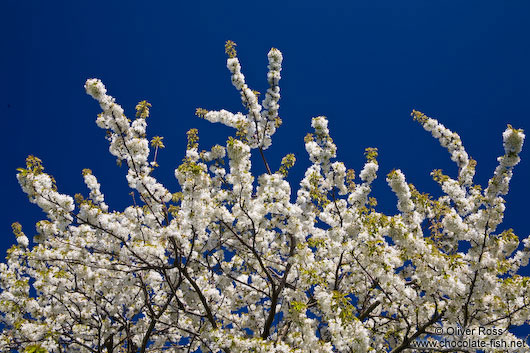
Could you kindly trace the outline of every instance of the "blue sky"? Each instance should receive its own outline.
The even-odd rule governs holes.
[[[476,182],[485,186],[503,152],[501,135],[508,123],[530,133],[528,105],[530,101],[530,1],[326,1],[186,1],[64,1],[51,2],[3,0],[2,41],[0,107],[4,130],[0,143],[4,155],[0,176],[6,206],[0,214],[1,254],[15,241],[10,225],[17,220],[31,238],[35,223],[44,216],[36,206],[30,204],[15,179],[16,168],[24,165],[25,158],[31,153],[42,159],[46,170],[56,178],[60,193],[87,193],[81,175],[82,168],[92,168],[112,209],[120,210],[130,203],[123,166],[120,170],[109,152],[104,132],[94,124],[100,107],[82,88],[86,78],[99,77],[131,118],[137,101],[145,99],[152,103],[147,136],[163,135],[166,148],[159,153],[157,175],[172,192],[178,189],[172,172],[184,156],[186,130],[198,127],[203,150],[226,140],[232,130],[200,120],[193,115],[197,107],[243,111],[238,94],[231,84],[224,51],[224,41],[235,40],[246,79],[252,89],[266,91],[267,53],[272,46],[282,50],[284,57],[281,86],[280,115],[285,123],[273,137],[273,146],[265,152],[271,168],[277,169],[283,155],[294,152],[299,160],[290,175],[295,191],[308,162],[302,139],[309,130],[312,116],[327,115],[331,134],[338,147],[338,158],[359,172],[362,167],[365,147],[379,148],[380,173],[374,191],[383,212],[395,212],[396,201],[385,182],[385,174],[398,167],[419,190],[439,195],[439,189],[428,173],[438,167],[455,177],[456,169],[447,152],[409,116],[412,109],[420,110],[459,134],[469,154],[478,161]],[[504,225],[522,238],[530,234],[527,201],[530,197],[530,147],[527,142],[512,180]],[[265,171],[256,157],[253,169],[257,174]]]

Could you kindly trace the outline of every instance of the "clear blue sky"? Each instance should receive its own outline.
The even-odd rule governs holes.
[[[192,127],[198,128],[202,149],[225,141],[231,130],[194,117],[195,108],[242,110],[238,94],[231,84],[224,52],[224,41],[235,40],[248,85],[261,92],[266,91],[267,53],[272,46],[282,50],[284,57],[281,85],[280,115],[284,122],[266,155],[273,169],[277,169],[282,156],[293,151],[299,160],[291,173],[295,191],[309,160],[302,144],[313,116],[322,115],[329,117],[331,134],[338,146],[338,158],[357,171],[362,168],[364,147],[379,148],[380,172],[374,195],[379,198],[381,212],[395,212],[395,200],[384,180],[388,171],[399,167],[420,190],[439,195],[439,189],[428,173],[438,167],[455,177],[456,169],[445,150],[409,116],[412,109],[419,109],[459,133],[469,154],[478,161],[476,181],[485,186],[503,152],[501,135],[508,123],[530,134],[530,40],[530,2],[524,0],[500,1],[295,1],[156,1],[32,1],[4,0],[0,25],[2,39],[0,109],[3,124],[1,183],[6,206],[0,214],[1,254],[15,241],[10,225],[19,220],[29,238],[35,233],[34,224],[44,216],[38,208],[28,202],[14,175],[30,153],[42,158],[46,170],[56,178],[60,193],[86,193],[80,170],[90,168],[99,179],[111,208],[121,211],[130,201],[123,168],[117,168],[104,137],[105,133],[94,124],[99,107],[82,89],[86,78],[99,77],[131,118],[137,101],[145,99],[153,104],[147,136],[163,135],[166,148],[160,152],[158,176],[172,192],[178,189],[172,172],[185,153],[185,132]],[[528,209],[530,170],[530,143],[528,139],[511,185],[504,226],[523,238],[529,235]],[[260,174],[264,170],[257,158],[253,169]]]

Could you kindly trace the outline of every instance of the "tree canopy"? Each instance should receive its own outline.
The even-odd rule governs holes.
[[[30,155],[16,176],[25,194],[46,213],[48,219],[39,221],[32,246],[19,223],[12,224],[17,243],[8,251],[7,262],[0,264],[0,309],[5,330],[0,334],[0,350],[34,352],[407,352],[428,341],[430,350],[496,351],[495,341],[529,352],[508,329],[528,322],[530,315],[530,278],[516,273],[530,261],[530,238],[520,241],[511,229],[501,229],[509,183],[526,135],[509,125],[502,134],[504,154],[485,189],[473,182],[476,164],[463,147],[459,135],[417,110],[411,117],[442,144],[459,170],[454,178],[437,169],[431,174],[444,193],[437,199],[416,189],[399,169],[391,171],[385,179],[397,198],[398,215],[387,215],[376,210],[377,200],[369,195],[379,169],[377,148],[366,148],[364,165],[358,175],[335,158],[337,151],[324,116],[312,118],[313,132],[306,136],[305,145],[311,163],[294,194],[286,176],[295,165],[295,156],[287,153],[277,171],[271,170],[265,155],[282,121],[278,115],[283,54],[275,47],[268,52],[268,89],[262,96],[247,86],[233,41],[225,45],[233,86],[239,91],[245,112],[214,111],[198,108],[196,114],[203,119],[235,128],[234,136],[207,151],[200,150],[198,130],[188,131],[186,156],[174,172],[181,189],[171,192],[152,175],[163,138],[157,135],[148,140],[146,130],[151,104],[144,100],[137,104],[135,119],[130,121],[99,79],[87,79],[85,89],[102,107],[95,123],[107,132],[110,153],[125,166],[133,203],[123,211],[110,210],[96,177],[88,168],[81,172],[90,194],[63,195],[39,158]],[[257,176],[251,174],[251,153],[259,153],[268,173]],[[489,342],[490,346],[463,346],[464,342]]]

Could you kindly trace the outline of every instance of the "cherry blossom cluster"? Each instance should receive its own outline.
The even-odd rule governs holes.
[[[275,132],[277,127],[281,124],[281,120],[278,116],[280,94],[279,81],[281,77],[281,65],[283,58],[282,53],[273,47],[268,54],[268,61],[269,61],[267,78],[269,85],[261,106],[258,102],[258,92],[251,90],[245,82],[245,78],[241,71],[241,66],[239,60],[235,55],[235,50],[227,60],[227,66],[232,75],[231,79],[234,86],[240,92],[243,105],[249,110],[246,115],[240,113],[233,114],[225,110],[217,111],[210,111],[204,114],[204,118],[212,122],[220,122],[227,126],[239,129],[246,137],[248,144],[251,148],[260,148],[264,150],[271,146],[272,141],[271,138]]]

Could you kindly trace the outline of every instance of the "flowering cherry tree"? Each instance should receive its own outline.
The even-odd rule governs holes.
[[[486,188],[473,184],[476,162],[468,156],[458,135],[417,110],[411,115],[448,150],[459,171],[455,178],[436,170],[432,173],[444,194],[436,199],[415,189],[400,170],[392,170],[385,178],[397,198],[398,215],[386,215],[375,210],[376,200],[369,196],[378,171],[377,149],[366,149],[366,162],[357,176],[335,157],[337,151],[324,116],[312,118],[313,132],[304,139],[311,163],[294,196],[286,177],[296,158],[287,154],[277,172],[271,171],[264,154],[282,120],[278,117],[282,55],[276,48],[268,52],[268,88],[260,105],[257,92],[248,88],[232,41],[226,43],[227,65],[247,113],[197,109],[197,116],[235,128],[236,133],[223,144],[200,152],[197,130],[189,130],[186,157],[174,172],[181,190],[173,193],[153,177],[158,150],[164,147],[161,136],[147,140],[146,127],[150,104],[144,100],[137,105],[135,120],[129,120],[99,79],[88,79],[84,88],[102,107],[95,123],[107,132],[110,153],[127,166],[127,180],[135,203],[120,212],[109,209],[96,177],[89,169],[82,170],[89,196],[61,194],[52,176],[44,172],[42,161],[31,155],[16,176],[23,190],[48,216],[38,223],[33,247],[17,222],[12,227],[18,243],[8,251],[6,262],[0,265],[1,282],[0,307],[4,329],[0,336],[0,351],[31,352],[410,352],[418,340],[441,340],[435,335],[439,330],[466,331],[466,339],[491,339],[518,340],[507,329],[530,321],[530,278],[518,275],[518,269],[529,264],[530,239],[520,240],[511,230],[499,230],[505,208],[504,199],[523,144],[524,132],[508,125],[502,136],[505,152]],[[252,175],[250,158],[253,151],[261,156],[268,172],[256,178]]]

